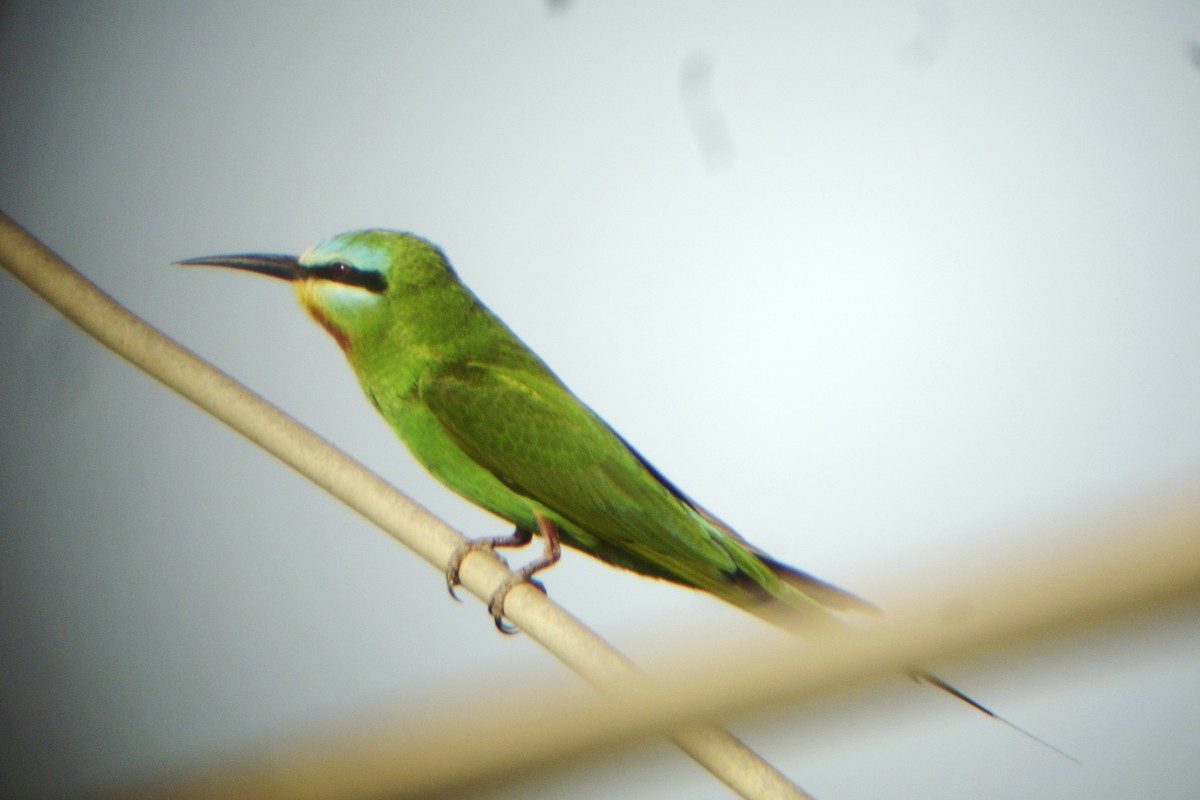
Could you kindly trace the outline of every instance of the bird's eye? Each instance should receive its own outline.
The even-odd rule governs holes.
[[[360,270],[347,261],[333,261],[312,267],[307,274],[313,278],[335,282],[345,285],[358,287],[373,293],[382,293],[386,288],[386,282],[381,274],[372,270]]]

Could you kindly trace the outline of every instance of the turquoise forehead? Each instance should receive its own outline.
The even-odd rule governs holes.
[[[299,260],[302,266],[312,266],[340,261],[344,261],[361,270],[387,272],[389,265],[408,252],[432,249],[433,245],[418,237],[399,231],[380,229],[366,229],[339,234],[329,238],[310,248],[301,255]]]

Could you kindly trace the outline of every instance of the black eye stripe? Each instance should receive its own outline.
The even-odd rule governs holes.
[[[306,268],[305,273],[310,277],[362,288],[373,293],[383,293],[387,287],[386,281],[382,274],[372,271],[359,269],[348,263],[339,261]]]

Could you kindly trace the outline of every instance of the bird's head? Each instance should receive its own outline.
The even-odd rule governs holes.
[[[448,279],[455,280],[453,271],[439,249],[424,239],[403,232],[379,229],[369,229],[336,235],[310,248],[299,256],[272,254],[221,255],[187,259],[176,263],[183,265],[218,266],[253,272],[291,281],[302,307],[335,338],[343,350],[349,350],[355,340],[395,321],[398,303],[424,286]]]

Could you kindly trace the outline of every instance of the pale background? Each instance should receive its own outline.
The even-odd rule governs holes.
[[[507,530],[423,476],[361,395],[333,342],[299,312],[283,284],[247,275],[170,267],[177,258],[227,252],[296,252],[330,234],[367,225],[407,228],[441,243],[467,282],[595,408],[675,481],[769,552],[886,604],[914,578],[1035,552],[1043,530],[1150,498],[1200,474],[1200,8],[1194,2],[575,3],[217,4],[8,2],[0,6],[0,206],[133,310],[297,416],[471,536]],[[382,709],[430,708],[464,682],[573,681],[528,638],[497,636],[479,602],[451,603],[439,574],[323,493],[92,342],[7,276],[0,279],[0,734],[0,796],[47,798],[106,788]],[[1085,762],[1080,768],[932,691],[899,680],[864,704],[734,722],[734,730],[820,798],[1200,797],[1200,625],[1180,618],[1143,625],[1119,639],[946,672],[958,684]],[[572,552],[545,579],[552,596],[640,661],[651,664],[669,647],[763,626],[701,595],[616,571]],[[479,797],[725,797],[726,790],[665,743]]]

